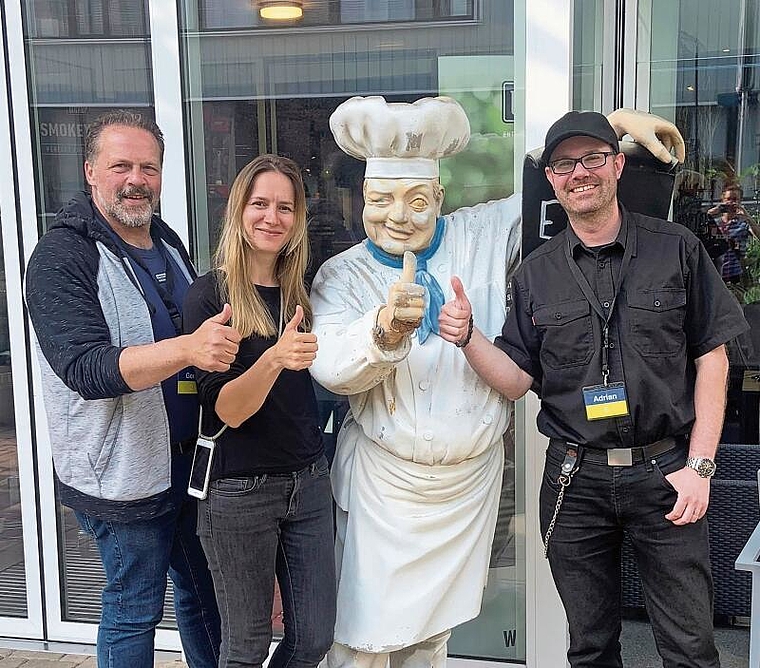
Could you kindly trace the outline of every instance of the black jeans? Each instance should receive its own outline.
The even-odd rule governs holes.
[[[612,467],[583,461],[568,488],[549,543],[548,556],[552,574],[568,618],[570,635],[569,662],[573,668],[620,668],[622,664],[619,639],[621,628],[621,546],[625,530],[630,535],[641,577],[647,610],[664,668],[716,668],[720,664],[713,636],[713,599],[706,518],[684,526],[676,526],[664,517],[672,508],[678,495],[664,476],[683,467],[687,454],[685,448],[677,448],[652,460],[628,467]],[[544,537],[555,508],[559,486],[557,480],[563,455],[550,446],[547,455],[540,497],[541,532]]]
[[[336,591],[331,487],[326,457],[296,473],[220,479],[211,483],[207,500],[199,502],[198,530],[213,578],[222,624],[222,637],[219,668],[259,667],[267,657],[272,637],[271,619],[275,576],[280,588],[283,607],[284,635],[268,665],[273,668],[314,668],[322,659],[333,641]]]

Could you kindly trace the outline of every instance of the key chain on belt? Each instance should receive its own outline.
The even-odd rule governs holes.
[[[572,478],[580,467],[578,447],[574,444],[569,444],[561,467],[561,471],[558,480],[560,487],[553,515],[547,530],[543,541],[544,545],[544,557],[547,557],[548,553],[549,541],[554,529],[555,524],[563,501],[566,489],[570,485]]]

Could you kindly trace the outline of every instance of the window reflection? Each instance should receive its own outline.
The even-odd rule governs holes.
[[[88,107],[36,107],[36,135],[38,150],[36,157],[42,178],[37,187],[38,207],[43,223],[41,232],[44,232],[56,213],[75,193],[87,189],[83,170],[85,137],[89,124],[108,108]],[[132,111],[154,117],[153,108],[133,108]]]
[[[601,99],[604,69],[602,52],[603,34],[604,4],[603,0],[575,0],[574,6],[573,57],[573,110],[594,110],[601,108]]]
[[[686,164],[677,179],[674,202],[674,220],[689,227],[702,241],[714,265],[744,310],[752,327],[751,333],[728,345],[731,365],[727,413],[722,436],[722,443],[759,444],[758,420],[760,385],[754,379],[760,367],[760,323],[755,315],[760,303],[760,148],[757,142],[757,129],[760,125],[760,2],[756,0],[729,0],[714,4],[706,0],[682,0],[676,3],[659,0],[652,4],[652,24],[650,93],[652,111],[672,117],[684,136],[687,150]],[[667,34],[658,26],[668,26]]]
[[[0,616],[27,617],[27,608],[20,494],[11,364],[9,328],[6,293],[6,279],[3,255],[0,246]]]
[[[707,516],[710,524],[710,548],[715,595],[714,608],[717,625],[727,627],[736,618],[751,615],[751,576],[733,569],[735,560],[760,519],[757,480],[760,459],[760,242],[756,238],[760,221],[760,147],[758,143],[760,72],[760,2],[756,0],[652,0],[650,8],[640,15],[641,29],[651,38],[640,43],[639,70],[650,89],[641,92],[648,100],[651,111],[675,121],[686,142],[686,163],[676,179],[672,219],[692,230],[701,240],[711,260],[740,305],[752,329],[727,346],[730,365],[726,411]],[[626,606],[643,610],[644,603],[630,545],[623,552],[623,601]],[[731,653],[730,646],[746,642],[746,629],[723,629],[719,635],[722,652]]]
[[[387,0],[381,3],[374,0],[313,0],[305,3],[303,17],[294,25],[303,26],[330,26],[373,23],[420,22],[435,21],[473,20],[475,0]],[[255,0],[200,0],[198,10],[199,28],[208,30],[222,28],[228,29],[293,27],[293,22],[278,23],[259,18]]]
[[[29,28],[28,36],[36,38],[126,37],[144,36],[148,34],[147,23],[147,0],[127,2],[119,0],[30,0],[25,3]]]

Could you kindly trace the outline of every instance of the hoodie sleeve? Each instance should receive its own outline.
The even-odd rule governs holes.
[[[97,279],[99,255],[95,246],[91,241],[67,229],[54,229],[43,236],[32,254],[27,269],[25,287],[27,308],[43,355],[57,376],[72,390],[87,400],[110,398],[133,392],[124,380],[119,369],[119,359],[122,348],[112,345],[110,331],[105,319],[98,296]]]

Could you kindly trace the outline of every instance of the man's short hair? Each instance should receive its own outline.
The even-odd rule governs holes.
[[[85,161],[92,163],[95,159],[100,148],[99,141],[102,133],[107,127],[116,126],[130,127],[145,130],[153,135],[159,146],[161,163],[163,159],[165,145],[163,133],[153,119],[144,114],[122,109],[105,113],[96,118],[88,127],[85,140]]]

